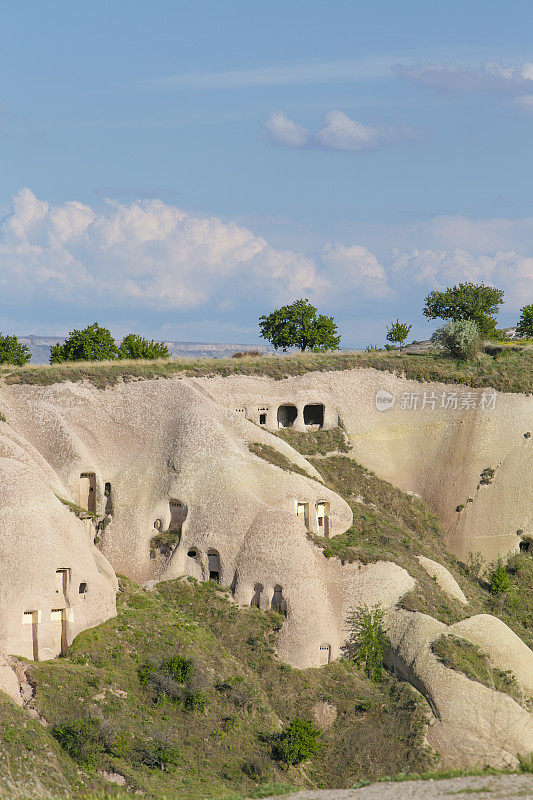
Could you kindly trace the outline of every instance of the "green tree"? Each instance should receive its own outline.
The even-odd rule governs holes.
[[[426,298],[423,313],[429,319],[471,320],[475,323],[481,335],[487,338],[496,338],[496,322],[495,315],[503,301],[504,291],[482,284],[478,285],[468,282],[440,291],[433,291]]]
[[[490,591],[492,595],[498,598],[501,598],[510,592],[512,588],[512,581],[504,566],[502,559],[500,558],[493,569],[489,573],[488,578]]]
[[[321,745],[319,740],[321,735],[320,730],[310,721],[305,721],[299,718],[294,718],[288,726],[279,734],[275,737],[273,751],[274,757],[288,765],[295,765],[307,760],[319,750]]]
[[[306,349],[315,351],[334,350],[339,348],[340,338],[337,334],[337,327],[332,318],[317,314],[317,308],[311,305],[307,299],[300,299],[275,311],[268,315],[260,317],[259,324],[262,338],[272,343],[276,350],[281,348],[285,351],[290,347],[299,347],[303,353]]]
[[[96,322],[83,330],[73,330],[63,344],[58,343],[51,348],[50,363],[59,363],[69,361],[96,361],[111,360],[117,357],[117,348],[109,330],[99,326]]]
[[[2,335],[0,332],[0,364],[9,364],[21,366],[25,364],[30,360],[31,356],[29,348],[19,342],[16,336]]]
[[[402,347],[413,325],[408,325],[405,323],[400,323],[397,318],[396,322],[391,322],[390,328],[387,326],[386,340],[394,344],[398,344]]]
[[[525,305],[521,310],[521,315],[516,328],[516,331],[519,336],[527,338],[533,338],[533,304]]]
[[[158,342],[150,341],[136,334],[129,333],[122,341],[118,351],[118,358],[123,359],[165,359],[171,357],[168,348],[165,344]]]
[[[384,649],[388,641],[384,624],[384,611],[378,606],[372,609],[365,604],[356,609],[349,621],[350,635],[345,650],[348,656],[357,664],[363,666],[365,674],[373,681],[380,682],[382,674]]]

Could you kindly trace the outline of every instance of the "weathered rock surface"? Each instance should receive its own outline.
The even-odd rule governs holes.
[[[529,530],[530,502],[515,478],[522,471],[531,475],[531,449],[522,432],[531,427],[531,398],[498,395],[497,411],[431,409],[403,410],[396,403],[389,416],[375,408],[375,391],[383,386],[396,394],[425,387],[367,369],[314,374],[278,381],[262,378],[165,379],[124,383],[103,391],[87,385],[65,383],[48,387],[0,385],[0,407],[10,423],[0,423],[0,652],[46,659],[55,656],[81,631],[114,615],[117,571],[143,584],[189,575],[202,580],[219,580],[240,604],[276,608],[287,615],[277,643],[280,657],[296,668],[317,667],[339,656],[347,635],[346,621],[357,604],[382,605],[389,615],[392,643],[391,664],[425,696],[434,713],[427,737],[446,765],[516,764],[516,753],[533,750],[531,718],[515,701],[440,665],[430,650],[432,640],[446,630],[471,639],[528,685],[528,651],[509,630],[483,620],[449,628],[430,617],[394,609],[402,596],[417,586],[410,574],[393,562],[345,564],[326,558],[307,536],[308,529],[318,533],[326,512],[331,535],[342,533],[352,524],[352,513],[346,501],[322,485],[317,469],[267,429],[276,425],[279,404],[295,405],[296,427],[305,428],[305,405],[323,408],[324,426],[344,423],[354,445],[353,457],[406,490],[415,491],[445,512],[466,489],[476,495],[480,471],[486,466],[498,466],[493,485],[478,489],[485,499],[469,505],[481,514],[447,527],[457,551],[483,549],[489,554],[516,548],[514,527]],[[308,474],[283,471],[250,452],[249,443],[267,443]],[[59,498],[94,508],[97,518],[108,517],[96,546],[94,525],[77,517]],[[180,528],[182,534],[165,552],[154,548],[152,541],[161,531]],[[460,589],[442,566],[432,561],[437,579],[458,597]],[[15,681],[2,666],[0,678],[14,697]],[[266,428],[258,426],[259,414],[266,414]]]

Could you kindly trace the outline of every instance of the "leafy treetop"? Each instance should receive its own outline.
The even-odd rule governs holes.
[[[426,303],[423,313],[428,318],[433,319],[472,320],[476,325],[483,337],[494,338],[496,334],[496,321],[494,317],[503,301],[504,291],[482,284],[478,285],[468,282],[440,291],[433,291],[426,298]]]
[[[525,305],[521,310],[521,315],[518,323],[516,329],[517,334],[522,337],[533,338],[533,304]]]
[[[101,327],[96,322],[83,330],[73,330],[63,344],[58,343],[51,348],[50,363],[59,363],[67,361],[101,361],[114,359],[117,355],[117,348],[112,335],[108,329]]]
[[[136,334],[130,333],[123,339],[118,351],[118,357],[122,359],[150,359],[169,358],[170,354],[168,348],[165,344],[148,340]]]
[[[63,344],[57,344],[51,349],[50,363],[59,363],[67,361],[95,361],[112,360],[116,358],[125,359],[147,359],[170,358],[168,348],[164,344],[148,340],[136,334],[128,334],[122,341],[118,349],[112,335],[109,330],[95,323],[82,330],[73,330]]]
[[[390,326],[387,329],[386,340],[392,343],[397,343],[402,347],[413,325],[408,325],[405,323],[401,323],[397,318],[396,322],[392,322]]]
[[[260,317],[259,324],[262,338],[272,343],[276,350],[281,348],[285,351],[290,347],[299,347],[303,353],[306,349],[315,351],[334,350],[339,348],[340,338],[337,334],[337,327],[332,318],[322,315],[317,315],[317,308],[311,305],[307,299],[300,299],[275,311],[268,315]]]
[[[25,364],[30,360],[31,356],[29,348],[19,342],[16,336],[2,335],[0,332],[0,364],[11,364],[21,366]]]

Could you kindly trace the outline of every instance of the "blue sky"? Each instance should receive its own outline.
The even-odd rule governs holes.
[[[11,332],[60,334],[98,319],[120,335],[132,329],[150,336],[173,339],[255,342],[258,315],[303,295],[337,319],[346,347],[384,342],[384,325],[397,317],[412,322],[417,339],[431,331],[421,312],[425,293],[462,280],[485,281],[506,289],[501,324],[515,322],[520,306],[533,301],[533,47],[531,40],[533,5],[528,1],[346,2],[342,1],[198,2],[21,2],[3,9],[0,30],[0,329]]]

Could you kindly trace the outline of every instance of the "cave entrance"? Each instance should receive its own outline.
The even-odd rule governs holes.
[[[306,529],[309,529],[309,502],[305,502],[297,501],[296,504],[296,513],[299,518],[304,522]]]
[[[251,601],[250,606],[260,608],[261,604],[261,596],[264,590],[263,584],[257,582],[254,586],[254,594]]]
[[[285,599],[283,596],[283,590],[281,585],[275,585],[274,588],[274,592],[271,603],[271,608],[276,611],[286,616],[287,614],[287,604]]]
[[[50,616],[51,630],[52,635],[60,653],[65,654],[68,648],[67,633],[67,612],[65,608],[59,609],[52,609]]]
[[[69,569],[64,568],[56,570],[55,590],[56,598],[61,602],[67,602],[67,593],[69,578]]]
[[[96,513],[96,473],[85,472],[80,474],[79,489],[80,501],[79,506],[92,514]]]
[[[307,426],[323,427],[324,421],[324,404],[310,404],[305,406],[303,411],[304,423]]]
[[[38,635],[39,613],[38,609],[33,611],[28,611],[23,613],[23,617],[22,624],[30,627],[32,657],[34,661],[39,661],[39,646]]]
[[[209,580],[220,583],[221,575],[221,568],[220,557],[218,551],[214,550],[209,550],[207,554],[208,558],[208,562]]]
[[[277,415],[278,427],[282,428],[285,427],[292,427],[297,417],[297,410],[296,406],[292,405],[281,405],[278,409]]]
[[[169,503],[170,513],[170,518],[169,529],[181,531],[182,526],[188,514],[188,509],[186,504],[179,500],[175,499],[170,499]]]
[[[321,501],[316,503],[317,525],[319,535],[330,538],[330,502]]]

